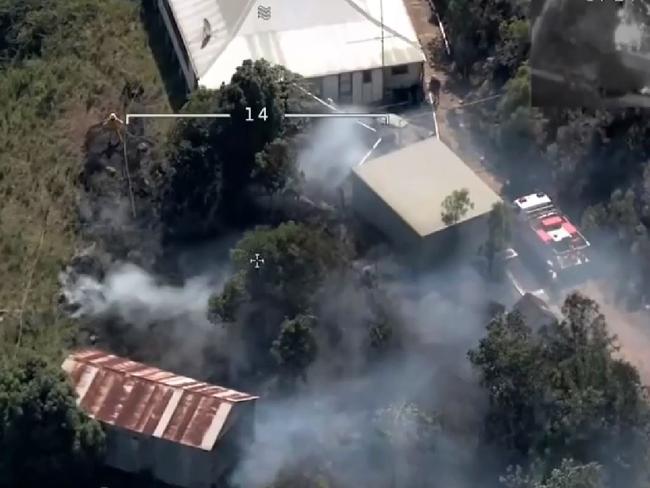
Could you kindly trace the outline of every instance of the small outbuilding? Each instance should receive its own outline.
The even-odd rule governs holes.
[[[519,313],[526,324],[534,330],[537,330],[543,327],[551,325],[559,320],[558,317],[544,300],[537,296],[531,293],[526,293],[514,304],[513,311]]]
[[[361,218],[379,230],[397,247],[429,260],[465,251],[475,253],[487,237],[487,217],[494,204],[502,199],[447,146],[437,138],[431,137],[368,161],[356,168],[352,175],[352,204],[355,211]],[[466,189],[473,206],[453,225],[446,225],[442,218],[442,201],[454,191]]]
[[[86,349],[69,354],[62,366],[73,384],[79,406],[87,415],[102,423],[107,436],[106,465],[128,473],[148,473],[156,479],[171,485],[190,488],[209,488],[220,486],[219,482],[234,464],[242,444],[252,440],[255,401],[257,397],[252,395],[198,381],[95,349]]]

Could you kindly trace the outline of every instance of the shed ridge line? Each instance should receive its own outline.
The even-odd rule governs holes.
[[[158,381],[147,377],[120,370],[113,365],[104,365],[96,363],[87,358],[80,357],[76,354],[71,355],[72,360],[98,369],[104,369],[119,374],[124,377],[130,377],[153,384],[164,386],[177,391],[182,391],[208,398],[213,398],[233,404],[245,401],[258,399],[259,397],[254,395],[198,380],[187,376],[175,374],[153,366],[149,366],[143,363],[126,359],[130,363],[141,366],[145,369],[153,369],[158,372],[171,374],[173,378],[187,379],[193,381],[193,385],[169,385],[162,380]],[[226,391],[209,393],[199,390],[194,390],[197,386],[201,386],[215,388],[221,388]],[[239,395],[246,395],[247,398],[241,399],[234,399],[224,396],[225,393]],[[106,354],[104,358],[109,358],[122,359],[112,354]],[[91,350],[79,351],[81,352],[96,352]]]

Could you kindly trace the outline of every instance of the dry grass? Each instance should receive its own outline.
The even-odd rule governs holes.
[[[30,330],[22,333],[23,344],[48,346],[53,351],[59,349],[65,322],[56,311],[58,288],[57,275],[77,246],[76,221],[77,178],[82,167],[84,135],[88,127],[100,121],[108,112],[122,110],[121,92],[127,80],[139,82],[145,87],[145,103],[151,111],[169,111],[169,105],[157,67],[151,53],[147,34],[141,24],[138,3],[131,0],[52,0],[42,3],[49,16],[59,27],[45,38],[42,57],[17,61],[0,69],[0,270],[0,329],[1,346],[6,353],[18,341],[20,324]]]

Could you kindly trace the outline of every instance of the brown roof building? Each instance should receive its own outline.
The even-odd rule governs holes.
[[[74,353],[67,357],[62,366],[69,376],[76,392],[78,405],[86,414],[102,423],[107,433],[108,449],[106,463],[110,466],[128,472],[148,471],[160,480],[173,485],[192,487],[210,487],[222,477],[234,460],[240,442],[251,435],[256,396],[213,385],[94,349],[86,349]]]

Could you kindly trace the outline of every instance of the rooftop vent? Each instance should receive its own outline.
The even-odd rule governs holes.
[[[211,37],[212,31],[210,22],[208,20],[204,18],[203,20],[202,41],[201,48],[205,47],[209,41]]]

